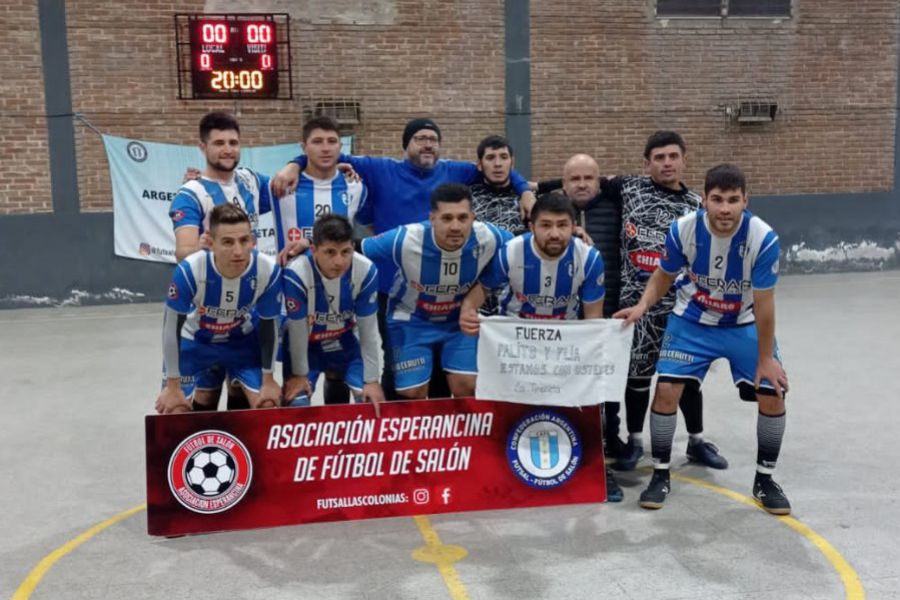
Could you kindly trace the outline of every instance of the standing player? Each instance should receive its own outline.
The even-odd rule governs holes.
[[[509,234],[492,225],[474,221],[469,188],[461,184],[443,184],[431,196],[431,210],[428,221],[399,227],[381,235],[361,241],[363,253],[380,265],[389,265],[395,273],[387,306],[387,329],[393,351],[393,369],[398,393],[406,398],[426,398],[436,351],[440,351],[441,361],[452,394],[457,397],[473,395],[477,370],[476,355],[477,339],[462,334],[459,327],[459,310],[463,299]]]
[[[284,366],[284,396],[287,403],[303,394],[310,399],[320,372],[324,372],[327,378],[345,381],[357,398],[377,404],[385,399],[379,381],[379,342],[377,330],[377,270],[372,261],[353,250],[353,229],[348,218],[331,213],[318,219],[313,227],[311,251],[296,258],[284,269],[285,304],[287,311],[287,336]],[[337,399],[326,398],[326,404],[338,403]],[[358,338],[353,331],[358,328]]]
[[[312,237],[312,230],[316,219],[331,214],[345,215],[352,224],[356,214],[365,201],[366,189],[360,181],[347,181],[338,170],[338,160],[341,150],[341,141],[337,123],[326,115],[309,119],[303,126],[301,146],[307,159],[306,164],[299,176],[299,182],[293,193],[278,197],[274,204],[274,216],[279,250],[283,250],[287,243]]]
[[[575,224],[575,210],[569,198],[555,194],[540,196],[531,211],[531,232],[508,241],[495,257],[480,279],[480,284],[468,293],[462,304],[460,324],[463,333],[477,335],[479,328],[478,310],[485,298],[485,290],[506,287],[500,299],[500,314],[516,316],[527,319],[595,319],[604,317],[604,264],[599,251],[573,236]],[[620,502],[624,496],[613,475],[608,472],[608,499],[612,502]]]
[[[199,178],[188,181],[179,189],[171,205],[169,215],[172,220],[176,239],[176,259],[180,261],[201,248],[201,235],[209,230],[209,216],[213,207],[230,202],[240,207],[248,214],[253,231],[257,232],[259,215],[269,211],[271,207],[268,178],[249,169],[238,166],[240,159],[240,130],[236,119],[226,112],[210,112],[201,119],[199,127],[200,142],[199,146],[206,159],[206,165]]]
[[[473,202],[473,209],[477,220],[493,224],[515,235],[527,230],[523,224],[518,192],[513,188],[510,177],[514,163],[513,150],[506,138],[498,135],[492,135],[482,139],[476,150],[477,160],[476,165],[482,176],[481,181],[470,185]]]
[[[637,305],[651,275],[656,269],[665,250],[666,233],[673,221],[700,208],[701,197],[687,188],[682,181],[686,162],[686,145],[681,135],[673,131],[657,131],[648,138],[644,150],[644,166],[648,176],[620,176],[602,181],[601,197],[622,206],[622,227],[620,235],[622,253],[620,307]],[[642,432],[650,398],[651,380],[655,370],[667,318],[675,303],[675,291],[671,290],[636,323],[625,400],[628,442],[621,450],[614,466],[616,470],[628,471],[633,469],[643,454]],[[697,382],[687,382],[679,403],[689,435],[687,454],[689,459],[717,469],[727,468],[728,464],[715,445],[703,439],[702,394]]]
[[[709,170],[705,178],[703,208],[672,223],[666,241],[666,253],[650,279],[638,304],[615,314],[629,324],[637,321],[669,290],[680,272],[685,280],[677,292],[676,305],[668,321],[657,370],[659,377],[650,420],[654,472],[649,485],[640,498],[640,506],[650,509],[661,508],[669,492],[671,447],[677,422],[676,408],[686,381],[703,381],[711,363],[718,358],[728,358],[735,384],[744,388],[752,384],[759,407],[757,426],[758,450],[753,495],[766,511],[781,515],[790,513],[790,503],[772,475],[779,454],[785,426],[784,392],[788,391],[787,378],[779,360],[775,340],[774,287],[777,281],[779,250],[778,237],[769,225],[747,211],[746,178],[737,166],[722,164]]]
[[[190,255],[177,266],[169,289],[164,318],[163,343],[166,384],[155,405],[159,413],[184,412],[193,408],[197,410],[215,410],[224,379],[238,381],[253,408],[275,407],[279,404],[280,390],[272,375],[277,343],[277,320],[281,305],[280,269],[272,259],[257,251],[249,217],[242,209],[229,203],[211,209],[209,219],[211,250],[200,250]]]

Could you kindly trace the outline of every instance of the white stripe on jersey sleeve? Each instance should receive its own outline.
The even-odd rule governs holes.
[[[373,264],[372,261],[360,253],[355,252],[352,259],[351,274],[351,280],[353,292],[353,296],[351,299],[351,305],[354,304],[359,294],[362,290],[368,274]]]
[[[255,304],[262,294],[269,288],[272,281],[272,277],[276,267],[275,259],[261,252],[256,252],[257,270],[257,284],[254,293],[253,303]]]

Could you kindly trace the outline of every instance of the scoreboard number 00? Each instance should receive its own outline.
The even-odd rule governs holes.
[[[187,99],[218,99],[225,98],[270,99],[291,97],[290,82],[289,17],[285,14],[194,14],[190,15],[176,15],[176,41],[179,53],[179,97]],[[190,96],[186,94],[185,85],[189,74]]]

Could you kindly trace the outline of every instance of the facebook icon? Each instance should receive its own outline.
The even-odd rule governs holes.
[[[450,498],[450,488],[443,488],[441,495],[442,501],[444,505],[448,505]]]

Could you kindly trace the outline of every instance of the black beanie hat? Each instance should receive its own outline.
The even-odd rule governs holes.
[[[411,138],[419,131],[423,129],[433,130],[437,135],[440,142],[441,137],[441,132],[437,124],[431,118],[418,118],[409,121],[405,127],[402,139],[402,149],[406,149]]]

